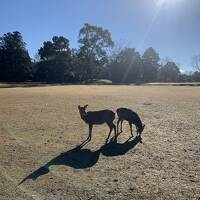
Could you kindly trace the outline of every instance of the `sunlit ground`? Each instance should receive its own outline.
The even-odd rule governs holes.
[[[51,199],[153,199],[186,199],[199,199],[200,189],[199,147],[200,117],[200,91],[198,87],[176,86],[56,86],[52,87],[16,88],[0,88],[0,170],[0,199],[4,200],[11,199]],[[104,125],[94,126],[92,141],[81,150],[73,149],[88,136],[88,127],[80,118],[77,107],[78,105],[89,104],[88,110],[96,110],[108,108],[115,111],[118,107],[125,106],[137,111],[146,126],[142,136],[143,143],[134,143],[134,139],[125,144],[130,135],[128,123],[124,123],[124,131],[118,139],[118,145],[113,147],[109,150],[101,149],[108,134],[108,127]],[[16,185],[25,178],[25,180],[20,186]]]

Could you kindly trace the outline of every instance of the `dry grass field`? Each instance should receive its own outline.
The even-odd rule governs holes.
[[[0,88],[0,200],[29,200],[33,199],[40,200],[72,200],[114,199],[123,200],[131,199],[174,200],[200,200],[200,88],[187,86],[69,86]],[[106,125],[94,126],[92,140],[80,150],[77,146],[88,137],[88,127],[80,118],[77,105],[89,104],[88,110],[109,109],[116,110],[119,106],[128,107],[138,112],[146,126],[142,135],[143,143],[139,143],[136,139],[129,140],[130,134],[128,123],[124,123],[124,132],[118,137],[118,143],[111,143],[104,145],[109,130]]]

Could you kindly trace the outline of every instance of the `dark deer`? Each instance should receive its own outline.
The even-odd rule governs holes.
[[[118,117],[117,126],[117,131],[118,135],[117,136],[122,132],[122,124],[124,120],[128,121],[128,124],[129,122],[132,138],[133,136],[132,125],[133,123],[136,127],[137,132],[137,136],[141,138],[141,134],[144,129],[145,125],[143,124],[142,124],[141,120],[136,112],[132,111],[131,109],[125,108],[118,108],[116,112],[117,112]],[[121,122],[121,126],[120,133],[118,130],[120,121]]]
[[[91,139],[92,135],[92,131],[93,125],[98,124],[108,123],[106,124],[109,126],[110,130],[109,134],[106,140],[106,144],[107,143],[111,133],[114,128],[115,136],[115,140],[116,138],[116,127],[113,122],[115,118],[115,114],[114,112],[110,110],[106,110],[94,111],[86,112],[86,109],[88,105],[86,105],[82,107],[79,105],[78,107],[80,115],[83,121],[84,120],[89,126],[89,133],[88,137],[85,142],[89,142]]]

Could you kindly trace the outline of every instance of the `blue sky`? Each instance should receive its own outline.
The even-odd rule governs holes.
[[[69,39],[71,47],[77,47],[78,32],[84,23],[101,26],[107,29],[111,32],[113,40],[121,44],[136,48],[142,54],[146,48],[151,47],[155,48],[162,58],[169,57],[179,64],[182,70],[191,70],[191,58],[195,55],[200,53],[200,0],[97,0],[21,0],[0,0],[1,6],[0,19],[0,35],[17,30],[21,32],[26,43],[30,54],[33,57],[44,41],[49,40],[55,35],[62,35]]]

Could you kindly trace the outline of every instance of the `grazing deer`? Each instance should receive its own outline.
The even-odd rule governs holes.
[[[109,134],[106,140],[106,144],[107,143],[111,133],[114,128],[115,136],[115,140],[116,138],[116,127],[113,122],[113,121],[115,118],[115,114],[114,112],[110,110],[106,110],[94,111],[86,112],[86,109],[88,105],[86,105],[82,107],[79,105],[78,107],[81,119],[86,122],[89,126],[89,134],[87,139],[85,140],[89,142],[91,140],[92,132],[93,125],[98,124],[108,123],[106,124],[109,126],[110,130]]]
[[[141,134],[144,129],[145,125],[143,124],[142,124],[141,120],[136,112],[133,111],[129,109],[125,108],[119,108],[116,110],[119,120],[118,118],[117,125],[117,131],[118,135],[117,136],[121,133],[118,132],[119,123],[121,122],[121,127],[120,131],[122,132],[122,124],[124,120],[128,121],[129,123],[132,137],[133,137],[132,126],[133,123],[136,126],[137,134],[138,137],[141,137]]]

